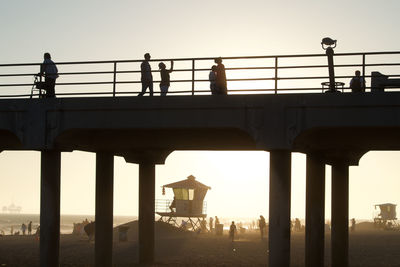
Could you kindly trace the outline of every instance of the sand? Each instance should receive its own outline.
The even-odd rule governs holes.
[[[261,241],[258,232],[248,232],[240,236],[234,243],[230,242],[226,233],[222,236],[217,236],[210,234],[197,234],[180,230],[167,225],[156,223],[155,264],[152,266],[267,266],[268,256],[267,240]],[[379,231],[366,227],[350,234],[349,242],[350,246],[349,253],[350,266],[400,266],[400,232],[388,231]],[[2,236],[0,240],[0,266],[39,266],[39,243],[34,236]],[[61,235],[60,248],[60,260],[61,266],[93,266],[94,258],[94,242],[88,242],[87,236]],[[137,222],[127,224],[130,228],[127,242],[119,242],[117,232],[115,232],[113,256],[114,266],[137,266],[138,255],[137,250]],[[304,266],[304,233],[292,233],[291,244],[291,266]],[[329,266],[330,260],[330,235],[326,234],[326,241],[325,266]]]

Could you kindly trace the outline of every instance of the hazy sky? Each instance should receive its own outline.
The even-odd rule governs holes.
[[[150,52],[154,58],[199,57],[315,53],[322,53],[320,42],[323,37],[329,36],[339,41],[335,52],[394,51],[398,49],[399,38],[398,29],[400,25],[398,17],[400,2],[394,1],[284,1],[249,0],[245,1],[179,1],[175,0],[143,1],[114,1],[84,0],[56,1],[2,0],[0,12],[0,63],[40,62],[44,52],[51,52],[54,61],[72,61],[126,59],[141,59],[145,52]],[[156,198],[171,198],[170,194],[161,196],[161,186],[194,175],[200,181],[212,187],[206,198],[208,205],[208,214],[231,217],[256,217],[260,214],[268,215],[268,178],[269,154],[264,152],[174,152],[168,158],[165,165],[157,166]],[[361,159],[360,166],[350,168],[350,217],[371,219],[374,204],[384,202],[400,203],[398,166],[400,152],[370,152]],[[40,154],[36,152],[1,152],[0,157],[0,207],[12,202],[23,207],[24,213],[38,213],[40,204]],[[95,154],[83,152],[62,153],[62,173],[61,212],[68,214],[94,214]],[[138,171],[137,165],[125,163],[120,157],[115,159],[115,215],[137,215],[137,199]],[[305,155],[293,154],[292,216],[305,218]],[[327,165],[327,217],[330,218],[330,170]]]

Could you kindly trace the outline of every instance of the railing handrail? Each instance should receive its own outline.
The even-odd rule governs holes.
[[[189,61],[194,60],[198,61],[203,60],[213,60],[216,58],[222,58],[223,60],[240,59],[257,59],[270,58],[272,59],[277,57],[280,58],[285,58],[308,57],[324,57],[327,55],[322,53],[320,54],[291,54],[277,55],[255,56],[235,56],[237,57],[229,56],[203,57],[193,58],[166,58],[150,59],[149,62],[170,61]],[[138,63],[143,61],[143,59],[136,59],[134,60],[114,60],[92,61],[68,61],[54,62],[58,65],[93,64],[111,64],[116,62],[119,63]],[[371,55],[399,54],[400,54],[400,51],[377,51],[373,52],[356,52],[336,53],[333,55],[338,56],[348,56]],[[41,65],[42,62],[38,63],[18,63],[0,64],[0,67],[27,66],[34,66]]]

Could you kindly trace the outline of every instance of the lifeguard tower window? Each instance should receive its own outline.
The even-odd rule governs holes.
[[[193,200],[194,196],[194,189],[176,188],[173,189],[175,199],[180,200]]]

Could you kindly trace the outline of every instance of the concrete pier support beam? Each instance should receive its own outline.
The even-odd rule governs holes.
[[[95,224],[95,267],[112,267],[113,234],[113,193],[114,171],[114,155],[106,152],[98,152],[96,155],[96,189]]]
[[[41,151],[41,191],[40,214],[40,267],[48,267],[59,266],[59,251],[60,229],[60,178],[61,156],[61,151]]]
[[[145,163],[140,163],[139,166],[139,233],[138,237],[139,241],[139,264],[149,264],[153,263],[154,259],[154,237],[155,203],[155,164],[147,162]]]
[[[139,231],[138,236],[139,246],[139,265],[151,265],[154,261],[155,233],[154,225],[155,215],[155,168],[156,164],[164,164],[165,160],[172,151],[154,150],[147,150],[145,151],[134,151],[121,153],[117,154],[124,157],[126,162],[139,164]]]
[[[306,173],[306,213],[305,262],[305,267],[317,267],[324,266],[324,228],[325,224],[324,220],[325,206],[325,165],[321,157],[317,154],[307,154]]]
[[[347,163],[343,162],[335,162],[332,166],[332,196],[331,219],[331,239],[332,267],[348,267],[348,212],[349,190],[349,167]]]
[[[269,266],[274,267],[290,267],[290,212],[291,190],[291,151],[282,150],[280,151],[270,151],[270,188],[269,211]]]

